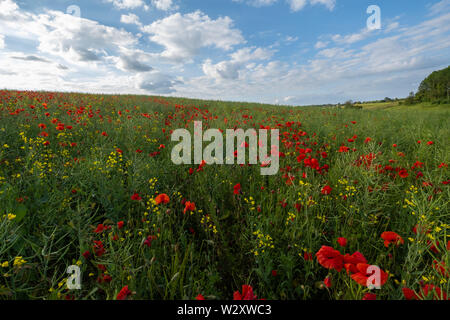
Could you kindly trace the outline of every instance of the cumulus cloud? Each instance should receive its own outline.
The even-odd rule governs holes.
[[[105,1],[113,4],[116,8],[121,9],[135,9],[141,7],[143,7],[145,11],[149,9],[149,6],[146,4],[144,0],[105,0]]]
[[[273,54],[273,51],[265,49],[252,47],[247,47],[230,54],[231,59],[226,61],[222,61],[216,64],[212,63],[211,59],[208,59],[203,63],[202,68],[204,74],[219,81],[222,80],[235,80],[239,78],[239,74],[240,70],[246,67],[251,69],[254,65],[248,63],[252,61],[263,60],[267,60],[271,58]]]
[[[0,35],[0,49],[3,49],[5,46],[4,37],[1,33]]]
[[[144,90],[150,93],[159,94],[168,94],[172,93],[176,91],[174,86],[182,83],[181,81],[174,79],[170,76],[157,71],[153,72],[150,72],[137,76],[136,80],[137,88]]]
[[[158,9],[161,10],[166,11],[174,9],[178,9],[176,8],[178,7],[173,4],[173,0],[152,0],[152,4]]]
[[[50,61],[43,58],[32,55],[27,55],[29,56],[11,56],[12,59],[27,61],[34,62],[39,62],[50,63]]]
[[[206,47],[213,47],[225,50],[230,50],[236,45],[244,43],[244,39],[241,33],[238,29],[233,28],[233,21],[228,17],[221,17],[215,20],[200,11],[184,14],[176,13],[163,19],[154,22],[142,28],[143,32],[150,34],[150,40],[166,48],[161,54],[162,57],[172,62],[178,63],[191,61],[192,58],[198,54],[200,49]]]
[[[125,24],[134,24],[138,26],[142,26],[142,25],[138,16],[132,13],[130,13],[126,15],[121,15],[121,19],[120,21]]]
[[[291,11],[296,12],[301,10],[308,4],[314,5],[319,4],[323,5],[331,11],[335,9],[336,0],[285,0],[290,7]],[[275,4],[278,0],[231,0],[234,2],[245,3],[251,6],[257,7],[261,7],[268,6]]]

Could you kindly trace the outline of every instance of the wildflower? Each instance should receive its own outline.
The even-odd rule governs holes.
[[[102,224],[98,224],[97,228],[94,230],[94,233],[102,233],[105,229],[104,225]]]
[[[362,300],[376,300],[376,294],[370,293],[366,293],[363,298]]]
[[[347,244],[347,239],[343,237],[339,237],[337,241],[338,242],[340,246],[345,247]]]
[[[6,261],[2,263],[1,266],[1,267],[5,268],[9,266],[9,262],[7,261]]]
[[[149,236],[144,240],[143,244],[148,247],[151,247],[152,243],[152,241],[157,239],[157,237],[152,235]]]
[[[205,300],[204,296],[201,294],[200,294],[194,299],[199,300]]]
[[[119,230],[123,228],[124,224],[124,221],[119,221],[117,224]]]
[[[237,184],[233,187],[234,191],[233,191],[235,195],[237,195],[241,193],[241,184],[239,183]]]
[[[159,194],[155,199],[155,203],[158,205],[162,203],[165,204],[169,203],[170,199],[167,194],[162,193],[164,194]]]
[[[344,259],[344,266],[347,271],[347,273],[358,273],[357,264],[362,263],[366,264],[367,262],[366,257],[365,259],[364,255],[357,251],[352,254],[353,255],[346,254],[343,259]]]
[[[351,275],[351,278],[359,284],[363,286],[368,286],[368,282],[369,278],[374,274],[372,273],[368,273],[368,269],[370,265],[364,263],[360,263],[356,265],[358,272]],[[388,274],[382,270],[380,270],[380,275],[381,279],[379,279],[380,281],[379,285],[384,285],[386,282],[388,278]]]
[[[339,272],[341,271],[344,265],[344,261],[343,257],[340,253],[340,252],[328,246],[322,246],[320,250],[316,253],[316,256],[318,261],[324,268],[337,270]]]
[[[386,247],[388,247],[390,243],[393,243],[398,246],[400,244],[404,244],[404,241],[401,236],[394,232],[388,231],[387,232],[383,232],[381,235],[381,237],[384,241],[385,248]]]
[[[409,174],[406,169],[401,169],[398,173],[398,175],[402,178],[406,178],[410,175]]]
[[[125,300],[128,296],[132,294],[132,292],[128,289],[128,285],[127,285],[123,287],[117,295],[116,300]]]
[[[195,211],[196,209],[195,203],[193,202],[187,201],[185,204],[184,214],[185,213],[188,211]]]
[[[321,191],[321,193],[325,195],[329,195],[331,193],[332,189],[330,186],[327,185],[323,187]]]
[[[324,282],[324,283],[327,288],[331,288],[332,284],[331,279],[328,277],[326,277],[323,282]]]
[[[82,256],[87,260],[90,259],[91,255],[91,254],[88,250],[83,253],[82,252]]]
[[[249,285],[243,285],[242,288],[242,294],[238,291],[234,292],[233,296],[233,300],[257,300],[257,296],[253,294],[253,288]]]
[[[140,197],[138,193],[135,193],[131,196],[131,200],[138,201],[142,200],[142,198]]]
[[[18,256],[14,258],[13,265],[15,267],[20,267],[27,262],[27,261],[22,258],[22,256]]]

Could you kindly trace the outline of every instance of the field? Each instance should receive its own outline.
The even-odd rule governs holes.
[[[450,293],[449,273],[450,255],[449,165],[450,106],[367,106],[360,110],[318,107],[289,107],[143,96],[117,96],[37,92],[0,91],[0,299],[249,299],[326,300],[447,299]],[[174,165],[171,160],[171,131],[183,127],[193,132],[195,121],[203,121],[203,127],[223,129],[269,127],[280,131],[280,171],[275,176],[261,176],[259,165]],[[69,290],[67,267],[77,265],[82,271],[81,290]],[[381,288],[371,290],[366,286],[372,264],[381,268]]]

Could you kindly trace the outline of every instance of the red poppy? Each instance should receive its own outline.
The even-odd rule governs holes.
[[[243,285],[242,288],[242,294],[238,291],[234,292],[233,299],[234,300],[257,300],[257,296],[253,294],[253,288],[249,285]]]
[[[139,195],[138,193],[134,193],[131,197],[131,199],[135,201],[139,201],[143,199],[139,196]]]
[[[344,266],[347,271],[347,273],[357,273],[358,271],[357,266],[360,262],[366,264],[367,262],[366,257],[365,259],[364,255],[357,251],[352,254],[353,255],[346,254],[344,257]]]
[[[124,221],[119,221],[117,224],[119,230],[123,228],[124,224]]]
[[[331,280],[328,276],[327,278],[325,278],[323,282],[324,282],[324,283],[327,288],[331,288],[332,284]]]
[[[343,257],[340,252],[328,246],[322,246],[320,250],[316,253],[316,256],[318,261],[324,268],[337,270],[339,272],[341,271],[344,265],[344,261]]]
[[[376,294],[370,293],[366,293],[363,298],[362,300],[376,300]]]
[[[406,178],[410,175],[409,174],[406,169],[401,169],[398,173],[398,175],[402,178]]]
[[[205,300],[204,296],[201,294],[200,294],[194,299],[199,300]]]
[[[128,285],[127,285],[123,287],[117,295],[116,300],[125,300],[128,296],[132,294],[132,292],[128,289]]]
[[[158,205],[162,203],[165,204],[169,203],[170,199],[167,194],[159,194],[155,199],[155,203]]]
[[[145,239],[143,244],[148,247],[151,247],[153,241],[157,239],[157,237],[153,235],[148,236],[146,239]]]
[[[406,300],[418,300],[418,297],[416,293],[412,290],[406,287],[405,287],[401,289],[403,290],[402,291]]]
[[[391,231],[386,231],[388,232],[384,232],[381,234],[381,238],[385,241],[384,242],[385,247],[388,247],[390,243],[393,243],[398,246],[400,244],[404,244],[404,241],[401,236],[396,233]]]
[[[329,195],[331,193],[332,189],[330,186],[327,185],[323,187],[321,191],[321,193],[325,195]]]
[[[375,272],[369,273],[368,274],[368,269],[370,266],[369,264],[361,263],[360,262],[357,266],[358,272],[351,275],[351,278],[359,284],[363,286],[368,286],[368,282],[370,277],[375,274],[373,273]],[[388,274],[382,270],[380,268],[380,285],[384,285],[386,282],[388,278]]]
[[[98,224],[97,228],[94,230],[94,233],[102,233],[105,229],[104,225],[102,224]]]
[[[82,252],[82,256],[87,260],[90,259],[91,255],[91,254],[88,250],[83,253]]]
[[[340,246],[345,247],[347,244],[347,239],[343,237],[339,237],[337,240],[337,242],[338,242]]]
[[[184,214],[185,213],[188,211],[195,211],[196,209],[195,203],[193,202],[187,201],[185,204]]]
[[[236,195],[240,194],[241,190],[241,184],[239,183],[237,184],[233,187],[234,191],[233,191],[235,195]]]

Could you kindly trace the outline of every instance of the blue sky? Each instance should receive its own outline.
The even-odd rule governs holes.
[[[450,59],[450,0],[373,0],[89,0],[37,0],[32,1],[0,0],[0,87],[16,89],[171,95],[198,98],[300,105],[343,102],[347,100],[372,100],[387,97],[404,97],[417,88],[421,80],[431,72],[448,66]],[[370,15],[366,11],[369,5],[377,5],[381,12],[381,30],[368,30],[366,22]]]

